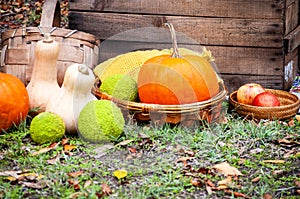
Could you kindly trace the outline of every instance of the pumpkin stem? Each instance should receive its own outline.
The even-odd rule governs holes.
[[[173,51],[171,57],[174,58],[178,58],[182,56],[180,55],[177,43],[176,33],[174,28],[172,24],[170,23],[165,23],[165,24],[169,29],[171,34],[172,40]]]

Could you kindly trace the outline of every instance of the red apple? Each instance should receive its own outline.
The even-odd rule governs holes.
[[[264,92],[259,94],[254,98],[253,103],[252,105],[256,106],[265,107],[271,107],[280,106],[280,102],[276,95],[273,94],[269,92]]]
[[[257,95],[263,92],[265,92],[264,88],[259,84],[255,83],[247,83],[249,84],[245,84],[240,87],[237,92],[237,100],[240,104],[241,103],[249,105],[252,105],[253,100],[255,97]]]

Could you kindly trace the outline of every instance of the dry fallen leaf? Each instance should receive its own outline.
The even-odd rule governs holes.
[[[114,173],[113,173],[115,177],[118,177],[116,178],[121,179],[126,177],[128,173],[125,169],[122,169],[114,171]]]
[[[91,185],[92,183],[92,181],[90,180],[86,181],[84,184],[84,188],[85,188]]]
[[[178,151],[182,153],[183,153],[189,156],[195,156],[195,152],[193,151],[187,150],[183,148]]]
[[[23,173],[22,172],[21,170],[16,170],[18,171],[8,171],[0,172],[0,176],[5,176],[10,177],[8,176],[12,177],[17,178],[15,179],[19,178],[19,174]]]
[[[227,176],[227,178],[218,182],[218,185],[227,185],[232,183],[232,176],[228,175],[230,176]]]
[[[39,180],[43,178],[45,176],[41,175],[27,171],[22,171],[18,170],[16,171],[8,171],[0,172],[0,176],[7,176],[7,179],[10,181],[14,181],[18,180],[20,181],[24,180],[28,180],[32,181],[35,180]]]
[[[74,178],[79,176],[83,174],[83,171],[75,171],[77,172],[72,172],[68,173],[68,177],[69,176]]]
[[[293,156],[296,151],[296,148],[292,148],[292,150],[286,151],[288,152],[284,154],[283,157],[284,158],[286,158],[284,159],[291,157],[289,156]]]
[[[120,146],[126,146],[134,140],[125,140],[115,145],[115,147]]]
[[[40,181],[36,182],[21,182],[21,184],[27,187],[35,189],[42,189],[46,187],[47,187],[47,183],[44,181]]]
[[[245,194],[237,192],[234,192],[230,190],[225,190],[226,193],[230,195],[232,195],[232,193],[235,197],[250,198],[250,197]]]
[[[203,183],[200,178],[195,178],[191,179],[191,184],[196,187],[200,187],[204,184]]]
[[[185,165],[183,166],[187,166],[188,165],[187,161],[190,161],[196,157],[182,157],[178,159],[177,158],[176,163],[181,162]]]
[[[295,122],[292,118],[288,123],[288,126],[292,127],[295,126]]]
[[[63,146],[67,144],[69,140],[68,138],[63,138],[61,141],[61,143]]]
[[[136,153],[137,151],[137,149],[133,147],[129,147],[128,150],[130,153]]]
[[[243,165],[245,163],[246,159],[239,159],[238,164],[239,165]]]
[[[64,147],[64,151],[70,151],[76,148],[76,146],[74,145],[65,144]]]
[[[264,194],[263,195],[263,199],[272,199],[273,198],[271,194],[267,193],[266,193]]]
[[[56,148],[59,144],[60,143],[53,143],[48,147],[43,148],[38,151],[32,153],[33,156],[40,155],[38,154],[46,153]]]
[[[21,179],[23,177],[24,177],[28,180],[32,181],[37,180],[39,180],[43,178],[45,176],[34,173],[24,173],[20,174]]]
[[[199,173],[206,174],[207,174],[211,171],[207,168],[204,168],[202,167],[198,169],[197,172]]]
[[[299,189],[300,187],[300,181],[295,180],[294,183]]]
[[[11,182],[17,181],[18,179],[14,177],[10,176],[6,177],[7,180]]]
[[[261,177],[257,177],[253,179],[250,181],[254,183],[259,182],[260,178]]]
[[[51,165],[56,163],[59,162],[60,158],[60,154],[61,155],[59,152],[56,156],[48,160],[47,159],[47,163]]]
[[[103,195],[106,196],[110,195],[112,192],[110,188],[107,184],[104,183],[101,185],[102,189]]]
[[[230,175],[235,176],[241,176],[243,175],[239,170],[234,167],[230,166],[227,162],[222,162],[224,163],[217,164],[212,167],[212,168],[216,170],[216,172],[217,172],[226,176]]]
[[[224,190],[228,188],[228,186],[226,185],[220,185],[215,189],[220,190]]]
[[[74,192],[76,193],[72,193],[69,197],[71,199],[81,198],[82,195],[84,198],[88,198],[88,197],[87,193],[79,192]]]
[[[208,179],[207,181],[206,179],[206,184],[211,187],[214,188],[215,186],[215,185],[212,181]]]
[[[75,191],[81,190],[80,189],[79,180],[77,179],[68,179],[68,182],[71,187],[72,185]]]
[[[263,163],[267,163],[276,164],[282,164],[286,162],[283,160],[264,160]]]
[[[280,175],[284,173],[284,170],[275,170],[271,173],[273,173],[273,175]]]
[[[281,139],[277,141],[280,145],[287,146],[287,147],[300,146],[300,142],[295,141],[291,139],[283,138],[285,139]]]

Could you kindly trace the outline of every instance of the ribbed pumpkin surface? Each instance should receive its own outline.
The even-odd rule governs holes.
[[[195,55],[187,55],[182,58],[174,58],[168,55],[162,55],[150,59],[141,67],[138,79],[138,91],[141,102],[153,104],[173,105],[180,104],[185,104],[207,100],[216,95],[219,91],[218,77],[209,62],[203,58]]]
[[[29,99],[27,91],[23,82],[16,77],[12,75],[3,73],[0,73],[0,132],[1,132],[3,128],[4,130],[10,127],[14,124],[18,125],[22,119],[25,119],[29,110]]]

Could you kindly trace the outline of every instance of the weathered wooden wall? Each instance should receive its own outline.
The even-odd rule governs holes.
[[[164,22],[172,23],[177,31],[183,35],[192,39],[191,41],[184,39],[178,38],[179,45],[193,49],[201,44],[213,52],[220,73],[229,91],[235,90],[242,84],[249,82],[257,82],[268,88],[283,89],[288,89],[297,71],[298,65],[298,47],[300,42],[299,11],[299,0],[230,0],[226,1],[222,0],[171,0],[165,1],[159,0],[70,0],[69,28],[88,32],[96,36],[103,41],[110,38],[114,47],[111,51],[101,51],[100,45],[100,55],[104,59],[117,55],[129,44],[135,48],[158,48],[165,47],[164,43],[169,40],[159,35],[151,42],[145,42],[148,37],[153,37],[153,32],[147,32],[145,27],[158,27]],[[132,37],[128,38],[116,37],[112,36],[134,29],[139,31],[132,32]]]

